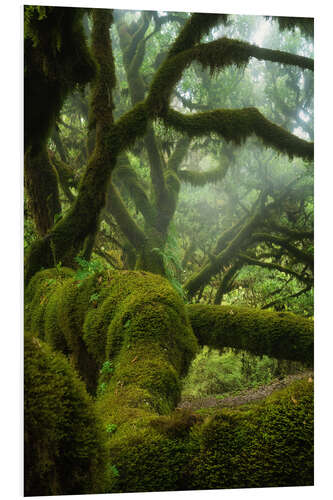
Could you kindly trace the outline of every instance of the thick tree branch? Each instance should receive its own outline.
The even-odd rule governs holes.
[[[80,184],[77,198],[67,215],[57,223],[46,237],[33,243],[27,256],[25,268],[25,282],[27,283],[36,271],[42,267],[47,268],[54,265],[54,260],[60,261],[65,265],[71,266],[74,258],[82,247],[87,237],[97,231],[100,213],[105,203],[106,190],[112,171],[116,164],[116,156],[108,145],[108,140],[113,122],[113,110],[112,91],[115,84],[115,71],[109,30],[112,20],[112,12],[97,8],[93,13],[92,50],[98,65],[98,72],[92,88],[92,113],[90,119],[90,126],[96,128],[96,140],[94,152],[91,156]]]
[[[134,220],[129,213],[126,207],[122,201],[120,195],[111,181],[108,191],[107,203],[106,208],[113,216],[117,222],[121,230],[126,237],[129,241],[135,248],[139,249],[145,245],[146,239],[143,231],[137,225]]]
[[[137,174],[131,167],[125,157],[122,157],[118,162],[116,169],[114,170],[112,178],[117,181],[121,182],[123,186],[129,194],[135,205],[137,210],[139,210],[147,222],[153,223],[156,218],[156,213],[150,202],[147,194]]]
[[[232,109],[221,109],[208,112],[198,113],[186,115],[170,109],[163,118],[166,124],[173,127],[179,131],[185,132],[191,137],[199,137],[214,132],[221,136],[227,141],[231,141],[238,145],[242,143],[248,138],[254,135],[261,139],[266,146],[271,147],[279,152],[287,154],[290,157],[300,157],[305,159],[312,160],[314,147],[313,144],[297,137],[267,119],[255,108]]]
[[[291,313],[279,313],[254,309],[229,306],[216,306],[196,304],[186,305],[192,327],[200,345],[206,345],[215,349],[221,349],[228,347],[249,351],[257,355],[266,355],[277,358],[303,362],[310,365],[313,363],[313,322]]]
[[[195,61],[200,63],[203,68],[209,68],[212,73],[219,71],[228,66],[233,65],[242,66],[248,64],[250,58],[254,57],[260,60],[271,61],[313,70],[314,64],[313,59],[308,58],[281,51],[262,48],[242,41],[225,38],[220,39],[204,44],[200,44],[177,53],[170,51],[167,58],[158,71],[152,83],[149,94],[149,103],[153,108],[157,114],[165,114],[173,90],[180,79],[185,69]]]

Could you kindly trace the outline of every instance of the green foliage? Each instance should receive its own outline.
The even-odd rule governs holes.
[[[115,432],[117,428],[117,426],[118,425],[110,423],[112,424],[107,424],[106,428],[106,432],[109,434],[111,434]]]
[[[235,352],[231,349],[227,349],[221,354],[215,350],[210,351],[208,348],[203,348],[192,363],[190,371],[184,381],[183,394],[186,397],[201,397],[232,392],[270,382],[274,376],[275,362],[266,356],[261,358],[247,355]],[[250,364],[245,371],[245,362]]]
[[[167,278],[173,287],[182,298],[185,301],[185,294],[179,279],[183,271],[180,256],[179,239],[175,229],[172,224],[168,231],[168,235],[165,247],[163,251],[158,248],[154,248],[152,252],[155,252],[162,257],[166,273]]]
[[[219,396],[257,386],[270,383],[276,376],[286,375],[296,369],[296,366],[287,365],[282,368],[282,363],[265,355],[259,357],[246,352],[238,352],[234,350],[226,348],[221,352],[204,347],[196,357],[192,363],[188,374],[183,382],[183,387],[182,396],[190,398],[205,397],[210,395]],[[302,366],[298,365],[297,369],[302,371]]]
[[[114,465],[110,465],[109,469],[113,476],[116,478],[119,476],[119,472],[116,466]]]
[[[100,368],[100,373],[103,374],[108,374],[106,375],[112,374],[113,370],[112,362],[108,360],[104,362],[101,369]]]
[[[102,263],[99,259],[93,259],[89,261],[81,257],[77,256],[75,260],[79,267],[75,275],[76,280],[79,281],[78,286],[80,286],[85,278],[92,276],[95,274],[103,271],[104,267]],[[98,294],[92,294],[90,297],[90,302],[93,302],[98,299]]]

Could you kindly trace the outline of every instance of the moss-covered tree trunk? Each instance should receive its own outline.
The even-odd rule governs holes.
[[[32,150],[27,151],[25,155],[25,159],[24,182],[26,193],[28,197],[28,204],[39,236],[42,237],[46,235],[52,227],[55,221],[55,216],[61,214],[61,205],[59,199],[58,181],[57,174],[50,162],[46,149],[44,148],[37,153]]]

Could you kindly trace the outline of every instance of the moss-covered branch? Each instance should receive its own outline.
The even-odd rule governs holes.
[[[306,69],[313,70],[314,64],[313,59],[281,51],[262,48],[242,41],[225,38],[220,39],[204,44],[200,44],[177,53],[176,54],[171,50],[167,58],[158,71],[155,76],[150,89],[148,100],[150,104],[157,114],[165,114],[173,90],[180,79],[185,69],[195,61],[200,63],[203,68],[209,68],[212,73],[219,71],[228,66],[233,65],[242,66],[248,64],[250,58],[254,57],[258,59],[296,66]]]
[[[224,14],[208,14],[194,13],[188,20],[172,46],[168,54],[168,59],[183,51],[192,47],[201,40],[202,37],[210,31],[215,26],[222,23],[226,24],[228,20],[228,16]]]
[[[140,211],[146,221],[148,221],[153,225],[157,214],[156,213],[147,195],[145,187],[135,171],[130,165],[125,156],[122,156],[119,160],[116,168],[113,173],[112,179],[118,182],[120,182],[130,195],[134,203],[137,210]]]
[[[226,174],[229,166],[221,162],[219,166],[203,172],[199,172],[188,170],[180,170],[178,174],[180,180],[193,186],[203,186],[210,183],[216,183],[224,178]]]
[[[241,260],[249,265],[257,266],[269,269],[274,269],[285,274],[295,277],[299,281],[309,284],[313,282],[310,276],[302,274],[273,262],[264,262],[242,252],[238,252],[238,256]]]
[[[193,297],[197,291],[203,286],[205,286],[214,275],[221,271],[223,266],[227,265],[233,259],[236,254],[248,240],[249,237],[263,217],[262,208],[263,201],[266,195],[262,194],[259,199],[253,213],[235,235],[229,240],[232,233],[227,235],[228,237],[226,246],[216,255],[212,255],[209,263],[202,267],[198,273],[193,276],[184,284],[184,288],[189,296],[189,297]]]
[[[314,231],[312,230],[295,230],[283,225],[273,221],[269,221],[269,228],[274,231],[281,233],[287,236],[289,240],[294,240],[294,241],[306,239],[313,240],[314,236]]]
[[[74,187],[77,188],[78,184],[74,171],[64,160],[56,158],[55,154],[49,153],[49,158],[52,165],[55,169],[57,173],[60,185],[65,195],[70,203],[74,203],[75,197],[70,188]]]
[[[289,30],[295,31],[295,28],[299,28],[302,33],[307,36],[313,39],[314,35],[314,19],[310,17],[309,18],[297,17],[289,17],[285,16],[281,17],[279,16],[275,17],[271,16],[265,16],[268,18],[278,22],[279,27],[280,31]]]
[[[111,182],[108,189],[107,202],[106,206],[109,213],[110,212],[118,223],[119,227],[123,233],[129,241],[138,251],[144,246],[146,242],[146,238],[144,233],[139,227],[129,213],[113,183]]]
[[[286,154],[290,157],[299,157],[310,160],[313,159],[313,152],[314,148],[313,144],[297,137],[267,119],[255,108],[234,109],[236,110],[223,109],[207,112],[186,115],[170,109],[163,118],[166,124],[174,128],[179,131],[185,132],[191,137],[197,137],[206,135],[212,132],[216,133],[225,139],[239,145],[248,138],[254,135],[261,139],[266,146],[271,147],[279,152]]]
[[[273,243],[280,246],[286,250],[290,254],[295,257],[298,261],[302,262],[308,266],[312,271],[314,268],[314,256],[296,247],[295,245],[291,244],[289,239],[274,235],[266,233],[255,233],[251,236],[253,241],[261,241],[266,242]]]
[[[200,345],[206,345],[216,349],[221,349],[228,347],[249,351],[257,355],[263,354],[280,359],[299,361],[309,364],[313,363],[313,321],[308,320],[290,313],[263,311],[247,308],[228,306],[215,306],[196,304],[186,305],[192,327]]]
[[[214,303],[216,305],[220,305],[223,299],[223,295],[229,292],[232,288],[235,277],[242,266],[242,261],[238,260],[226,270],[224,273],[220,284],[216,292]]]

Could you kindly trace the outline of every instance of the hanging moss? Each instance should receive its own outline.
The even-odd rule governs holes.
[[[193,186],[203,186],[209,183],[216,183],[224,178],[226,174],[228,169],[227,165],[222,164],[217,167],[204,172],[199,172],[187,170],[180,170],[178,174],[180,179],[185,182]]]
[[[77,85],[83,85],[91,81],[95,73],[95,65],[88,50],[83,29],[81,23],[84,9],[56,7],[45,7],[42,15],[38,7],[31,10],[31,6],[25,6],[25,29],[24,52],[25,75],[24,88],[24,128],[25,150],[32,146],[38,150],[50,135],[53,126],[66,96]]]
[[[92,401],[88,395],[83,384],[63,355],[54,353],[48,346],[30,334],[25,336],[24,368],[24,496],[85,494],[105,492],[107,477],[106,471],[107,459],[105,442],[107,437],[103,431]]]
[[[274,17],[270,16],[266,16],[266,18],[278,21],[279,29],[282,31],[286,30],[290,30],[294,31],[298,27],[302,33],[308,37],[313,39],[314,35],[314,18],[308,17],[310,18],[296,17],[289,17],[285,16],[281,17],[280,16]]]
[[[191,137],[198,137],[214,132],[218,134],[227,141],[240,145],[250,136],[255,135],[262,140],[265,145],[273,148],[279,152],[287,154],[290,157],[299,157],[310,160],[313,159],[313,144],[297,137],[267,119],[255,108],[244,108],[231,110],[223,109],[212,111],[185,115],[176,111],[169,109],[164,119],[165,123],[182,132],[186,132]]]
[[[186,305],[191,324],[200,345],[206,345],[216,349],[222,349],[226,346],[249,351],[257,355],[265,354],[280,359],[299,361],[311,365],[313,361],[313,321],[301,317],[291,313],[263,311],[252,308],[248,308],[229,306],[214,306],[198,304]]]
[[[151,85],[147,101],[153,115],[164,115],[167,110],[171,95],[177,83],[181,78],[184,71],[189,66],[195,61],[199,62],[203,68],[210,68],[211,75],[231,65],[235,65],[239,67],[248,64],[250,57],[254,57],[260,60],[265,60],[290,65],[298,66],[304,69],[314,70],[314,63],[313,59],[300,56],[281,51],[261,48],[242,41],[227,38],[223,37],[211,42],[194,46],[175,54],[172,51],[157,72]]]

